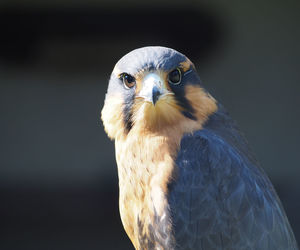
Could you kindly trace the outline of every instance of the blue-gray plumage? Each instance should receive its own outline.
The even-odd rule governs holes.
[[[263,170],[258,166],[256,161],[249,151],[246,141],[239,132],[236,126],[221,106],[219,111],[210,118],[203,129],[196,132],[192,135],[185,135],[181,141],[181,146],[176,161],[179,171],[177,180],[170,185],[170,193],[169,197],[171,216],[173,220],[175,236],[177,245],[175,249],[197,249],[201,250],[220,249],[232,249],[287,250],[298,249],[294,236],[279,199],[272,185]]]
[[[120,192],[120,213],[124,228],[136,249],[209,250],[298,250],[297,244],[281,203],[271,183],[251,152],[245,139],[239,131],[235,123],[221,105],[203,89],[200,79],[193,64],[182,54],[172,49],[161,47],[146,47],[129,52],[117,63],[111,76],[102,115],[105,130],[111,138],[115,140]]]

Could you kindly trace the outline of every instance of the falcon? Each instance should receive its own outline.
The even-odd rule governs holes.
[[[119,207],[121,219],[125,230],[136,249],[148,249],[241,250],[293,250],[298,249],[295,238],[281,203],[270,181],[251,152],[245,139],[222,105],[215,100],[204,88],[193,64],[186,56],[170,48],[154,46],[141,48],[132,51],[120,59],[115,66],[110,78],[102,114],[102,118],[105,130],[109,137],[114,140],[119,181]]]

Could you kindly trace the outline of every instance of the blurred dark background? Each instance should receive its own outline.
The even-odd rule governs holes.
[[[185,1],[153,1],[146,3],[135,1],[55,1],[35,1],[1,0],[0,5],[0,100],[1,104],[0,143],[0,227],[1,233],[0,250],[53,249],[59,250],[78,249],[133,249],[121,225],[118,209],[118,183],[113,144],[104,133],[100,118],[100,114],[109,76],[116,61],[130,50],[147,45],[160,45],[172,47],[184,53],[193,60],[206,87],[214,97],[224,104],[237,121],[278,192],[299,243],[300,239],[300,185],[299,181],[300,75],[300,28],[299,1],[264,1],[252,0],[223,2],[214,0],[209,2]]]

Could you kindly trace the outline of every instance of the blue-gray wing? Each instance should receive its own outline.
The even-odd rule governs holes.
[[[178,169],[177,177],[170,184],[169,203],[172,219],[174,235],[176,242],[176,249],[210,250],[215,249],[241,250],[245,249],[266,250],[285,250],[298,249],[293,233],[279,199],[272,185],[263,170],[255,165],[254,161],[240,151],[211,130],[204,129],[191,135],[185,135],[182,139],[176,162]]]

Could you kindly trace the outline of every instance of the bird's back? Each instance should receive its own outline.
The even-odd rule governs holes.
[[[176,162],[178,169],[177,179],[170,186],[169,201],[174,233],[176,241],[176,249],[199,249],[203,250],[218,249],[239,249],[283,250],[297,249],[297,244],[285,213],[274,189],[268,178],[249,151],[246,141],[238,132],[234,123],[220,105],[218,112],[211,117],[204,128],[182,138],[181,145]]]

